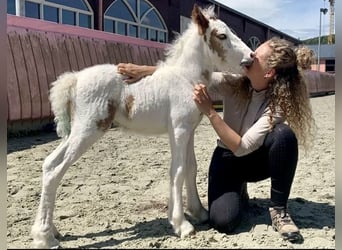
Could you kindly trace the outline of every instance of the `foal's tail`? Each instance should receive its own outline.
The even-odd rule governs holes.
[[[77,76],[75,72],[67,72],[59,76],[57,80],[52,83],[52,87],[50,90],[49,98],[51,105],[51,107],[55,117],[54,120],[57,126],[56,131],[58,136],[62,138],[70,134],[71,126],[70,121],[71,123],[71,116],[70,111],[71,113],[72,100],[74,96],[77,80]]]

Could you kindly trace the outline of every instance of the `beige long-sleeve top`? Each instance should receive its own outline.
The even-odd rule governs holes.
[[[271,113],[268,107],[265,95],[267,90],[259,91],[252,90],[252,94],[249,100],[242,101],[233,94],[232,86],[239,76],[234,74],[215,72],[212,77],[212,83],[209,89],[210,93],[212,91],[219,93],[223,96],[223,120],[237,133],[241,136],[241,142],[239,148],[233,153],[237,156],[247,155],[257,149],[262,145],[267,134],[271,129],[269,119]],[[275,123],[285,122],[284,121],[279,112],[277,112],[273,117]],[[219,141],[218,146],[225,147],[223,143]]]

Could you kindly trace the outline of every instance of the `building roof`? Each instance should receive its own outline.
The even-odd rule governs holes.
[[[321,44],[320,47],[320,58],[333,59],[336,57],[335,54],[335,44]],[[316,56],[318,55],[318,45],[306,45],[306,46],[314,51]]]
[[[278,33],[281,34],[286,37],[286,36],[290,38],[294,41],[298,41],[296,43],[300,44],[301,42],[300,40],[292,36],[274,28],[274,27],[268,25],[262,22],[244,14],[223,4],[214,0],[209,0],[207,1],[211,2],[216,5],[229,10],[230,11],[244,18],[260,25],[266,27],[270,30]]]

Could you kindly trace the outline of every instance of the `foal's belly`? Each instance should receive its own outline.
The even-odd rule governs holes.
[[[130,114],[124,107],[124,110],[121,109],[119,112],[117,112],[114,118],[114,122],[121,127],[132,130],[138,133],[145,134],[160,134],[167,133],[168,129],[168,114],[166,109],[165,111],[162,107],[156,108],[158,107],[152,107],[148,110],[136,112],[133,110]]]
[[[182,86],[178,81],[172,82],[172,86],[167,82],[160,82],[155,79],[147,77],[139,83],[128,85],[124,88],[121,94],[119,108],[118,108],[114,119],[117,124],[121,126],[139,133],[146,134],[158,134],[167,133],[171,122],[177,120],[179,124],[184,122],[188,123],[193,111],[196,107],[192,99],[192,86],[186,86],[184,81]]]

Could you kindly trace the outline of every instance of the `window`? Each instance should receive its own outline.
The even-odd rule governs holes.
[[[117,33],[123,35],[127,35],[127,33],[126,24],[121,22],[118,22],[117,25]]]
[[[251,49],[252,50],[254,51],[260,44],[260,40],[255,36],[252,36],[252,38],[251,36],[247,42],[247,44]]]
[[[104,31],[150,40],[165,43],[167,42],[167,29],[164,21],[159,13],[155,7],[146,0],[116,0],[107,9],[104,14]]]
[[[87,28],[91,28],[93,27],[92,24],[92,15],[85,14],[81,13],[79,13],[79,26]]]
[[[129,28],[129,36],[138,37],[138,27],[135,25],[130,25]]]
[[[83,0],[25,0],[24,3],[25,16],[33,18],[42,19],[53,22],[74,25],[89,28],[93,28],[93,17],[94,15],[87,1]],[[7,0],[8,5],[7,12],[11,14],[16,14],[16,8],[15,4],[16,0]]]
[[[28,1],[26,1],[25,4],[25,13],[27,17],[36,18],[40,19],[40,4],[34,2]]]
[[[157,12],[152,11],[148,13],[147,13],[145,18],[142,21],[142,23],[146,25],[151,26],[158,27],[156,28],[162,29],[164,28],[162,23],[157,14],[155,13]]]
[[[70,7],[71,8],[77,9],[85,11],[89,11],[89,9],[85,3],[84,1],[80,0],[50,0],[46,0],[46,2],[49,2],[61,5]]]
[[[7,0],[7,13],[10,14],[14,15],[16,14],[15,3],[16,0]]]
[[[48,6],[44,6],[44,14],[45,18],[44,18],[45,20],[59,23],[59,9],[55,7]]]
[[[157,41],[157,31],[153,29],[151,29],[150,32],[150,40],[155,41]]]
[[[141,27],[140,28],[140,38],[147,40],[149,39],[148,35],[148,31],[147,28]]]
[[[332,60],[326,60],[325,65],[326,63],[326,70],[324,71],[329,72],[335,72],[335,59],[330,59]]]
[[[76,25],[76,13],[72,11],[63,9],[62,12],[62,23],[65,24]]]
[[[106,31],[108,32],[115,33],[117,32],[114,30],[114,21],[107,19],[108,20],[104,20],[104,26],[106,27]]]

